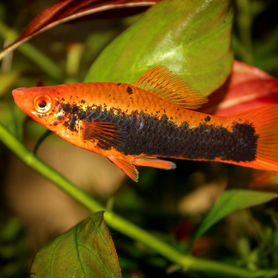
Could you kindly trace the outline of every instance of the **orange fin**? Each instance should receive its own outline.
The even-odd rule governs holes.
[[[115,146],[115,145],[119,144],[121,139],[119,131],[117,126],[112,123],[106,122],[89,122],[81,121],[80,125],[80,129],[82,133],[82,138],[85,140],[92,140],[96,139],[99,140],[100,144]]]
[[[134,164],[137,166],[141,166],[150,167],[167,170],[175,169],[176,168],[176,164],[170,161],[148,157],[139,157],[134,160]]]
[[[157,67],[150,70],[143,75],[140,79],[136,81],[134,85],[143,89],[146,91],[153,93],[162,98],[170,102],[188,109],[197,109],[203,104],[207,102],[207,98],[203,96],[198,92],[189,87],[189,85],[184,81],[164,67]]]
[[[259,108],[242,113],[236,116],[235,118],[239,118],[242,120],[246,120],[253,124],[258,135],[258,140],[256,160],[251,162],[244,162],[238,163],[239,165],[252,168],[269,171],[278,172],[278,147],[277,124],[277,105],[271,105],[265,107]]]
[[[132,164],[127,160],[126,159],[113,156],[108,156],[109,159],[118,167],[124,172],[126,173],[126,175],[130,177],[133,181],[138,182],[139,175],[138,171],[134,165]]]

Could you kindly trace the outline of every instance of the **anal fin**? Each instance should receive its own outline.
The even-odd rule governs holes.
[[[176,164],[170,161],[160,159],[149,157],[139,157],[134,160],[134,164],[137,166],[142,166],[155,168],[167,170],[175,169],[176,168]]]
[[[127,160],[123,158],[120,158],[112,155],[107,157],[118,167],[124,172],[126,173],[126,175],[130,177],[133,181],[138,182],[139,175],[138,171],[134,165]]]

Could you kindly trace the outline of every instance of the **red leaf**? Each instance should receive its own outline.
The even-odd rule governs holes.
[[[251,66],[235,60],[230,78],[217,91],[210,95],[208,103],[202,107],[201,112],[212,113],[219,116],[227,116],[234,115],[247,110],[256,108],[267,105],[277,104],[277,96],[278,80],[257,68]]]
[[[23,43],[40,34],[60,24],[84,17],[93,14],[105,12],[111,10],[120,10],[128,8],[130,9],[133,8],[148,7],[156,4],[159,0],[81,0],[61,0],[56,3],[50,6],[46,9],[37,17],[33,20],[27,28],[15,42],[3,50],[0,54],[0,60],[9,52],[15,49]]]

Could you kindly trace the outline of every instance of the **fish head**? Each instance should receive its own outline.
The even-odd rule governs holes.
[[[67,124],[71,119],[71,115],[64,112],[61,106],[61,102],[65,99],[66,95],[63,89],[58,86],[53,87],[49,87],[44,87],[18,88],[13,90],[12,94],[15,102],[18,107],[31,118],[40,124],[44,126],[55,133],[61,136],[69,136],[72,131],[68,128]]]
[[[35,87],[31,88],[20,88],[13,90],[12,94],[15,102],[18,107],[25,113],[33,119],[42,124],[47,125],[51,120],[53,114],[54,108],[54,100],[52,96],[42,87]]]

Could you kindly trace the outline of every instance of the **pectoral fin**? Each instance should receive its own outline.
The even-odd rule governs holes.
[[[138,182],[139,175],[138,171],[134,165],[124,158],[120,158],[112,155],[107,157],[117,166],[123,171],[127,174],[126,175],[130,177],[133,181]]]
[[[107,145],[116,147],[121,141],[121,137],[120,132],[118,127],[112,123],[106,122],[88,122],[82,121],[80,124],[80,129],[82,133],[82,138],[85,140],[93,140],[97,139],[98,140],[100,145],[107,146]]]
[[[207,102],[207,98],[203,96],[198,92],[192,88],[184,81],[164,67],[157,67],[145,73],[134,85],[154,94],[168,101],[181,106],[188,109],[197,109],[203,104]]]

